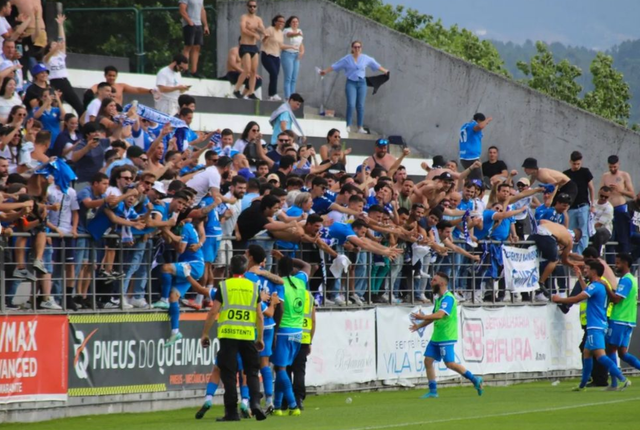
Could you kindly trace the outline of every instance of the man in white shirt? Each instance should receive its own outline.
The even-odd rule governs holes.
[[[156,78],[156,85],[159,95],[155,104],[156,109],[169,115],[175,115],[179,110],[178,98],[180,94],[186,92],[191,87],[188,85],[182,85],[181,72],[187,71],[188,65],[188,59],[182,54],[176,54],[170,64],[159,71]]]
[[[208,167],[202,171],[196,174],[193,178],[188,181],[186,185],[196,191],[196,195],[194,201],[194,206],[199,204],[202,199],[210,192],[214,198],[221,197],[220,192],[220,185],[222,176],[228,173],[232,164],[232,159],[223,155],[218,160],[217,164]],[[209,158],[205,153],[205,159]],[[223,197],[223,203],[225,200]]]
[[[98,115],[102,102],[105,98],[110,97],[112,93],[112,89],[111,85],[106,82],[103,82],[98,85],[96,94],[96,98],[93,99],[88,106],[83,117],[83,124],[94,121]]]
[[[599,191],[597,201],[594,205],[593,220],[596,233],[591,236],[592,245],[598,250],[599,254],[603,245],[610,240],[613,229],[613,222],[614,210],[612,204],[608,201],[611,194],[611,188],[607,186],[602,186]]]

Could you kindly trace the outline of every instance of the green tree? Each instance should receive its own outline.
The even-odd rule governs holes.
[[[531,58],[529,64],[522,61],[517,61],[517,67],[526,77],[524,82],[532,88],[558,99],[574,105],[579,105],[580,100],[579,97],[583,87],[575,81],[582,75],[582,70],[565,59],[556,63],[552,54],[548,47],[542,42],[537,42],[536,47],[537,53]]]
[[[580,105],[585,109],[603,117],[616,122],[622,125],[626,125],[630,116],[631,106],[629,102],[631,96],[629,84],[624,81],[623,74],[613,67],[613,58],[603,53],[598,53],[590,66],[590,71],[593,77],[593,81],[594,89],[586,94]]]

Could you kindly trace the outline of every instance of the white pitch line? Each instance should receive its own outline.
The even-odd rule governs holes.
[[[462,417],[425,421],[393,424],[377,426],[373,426],[345,429],[348,430],[378,430],[414,426],[445,423],[461,421],[503,417],[536,413],[552,412],[557,411],[574,409],[630,402],[640,400],[640,397],[633,398],[607,401],[603,402],[591,403],[576,405],[571,405],[558,407],[538,409],[523,411],[518,411],[496,414],[469,416],[471,417]]]

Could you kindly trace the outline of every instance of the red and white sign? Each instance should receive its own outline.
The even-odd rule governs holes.
[[[5,316],[0,318],[0,403],[5,403],[23,401],[39,401],[52,400],[65,401],[67,397],[67,387],[68,321],[66,316]]]

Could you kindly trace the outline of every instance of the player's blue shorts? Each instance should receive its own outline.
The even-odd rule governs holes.
[[[432,358],[436,361],[443,361],[446,363],[455,362],[455,354],[454,350],[455,342],[447,342],[443,343],[435,342],[430,341],[427,346],[425,351],[424,356]]]
[[[614,323],[610,323],[610,325],[607,331],[606,339],[606,343],[609,345],[628,348],[630,341],[631,336],[633,329],[633,327],[627,325],[623,325]]]
[[[204,261],[207,263],[213,263],[216,259],[220,246],[220,242],[221,242],[220,238],[211,237],[207,236],[204,244],[202,249],[204,256]]]
[[[301,345],[300,341],[301,339],[301,333],[296,334],[276,333],[276,345],[270,360],[275,366],[282,367],[290,366],[293,362],[297,355]]]
[[[190,274],[193,279],[197,280],[201,279],[204,274],[205,267],[204,262],[196,261],[181,263],[173,263],[174,268],[176,273],[174,281],[173,286],[180,294],[183,298],[192,285],[186,280],[184,268],[186,264],[190,265],[191,269]]]
[[[586,334],[586,339],[584,348],[592,351],[600,349],[605,349],[605,330],[597,329],[587,329]]]
[[[272,354],[273,339],[275,334],[275,328],[270,328],[268,329],[264,329],[263,334],[264,348],[259,354],[260,357],[270,357]]]

